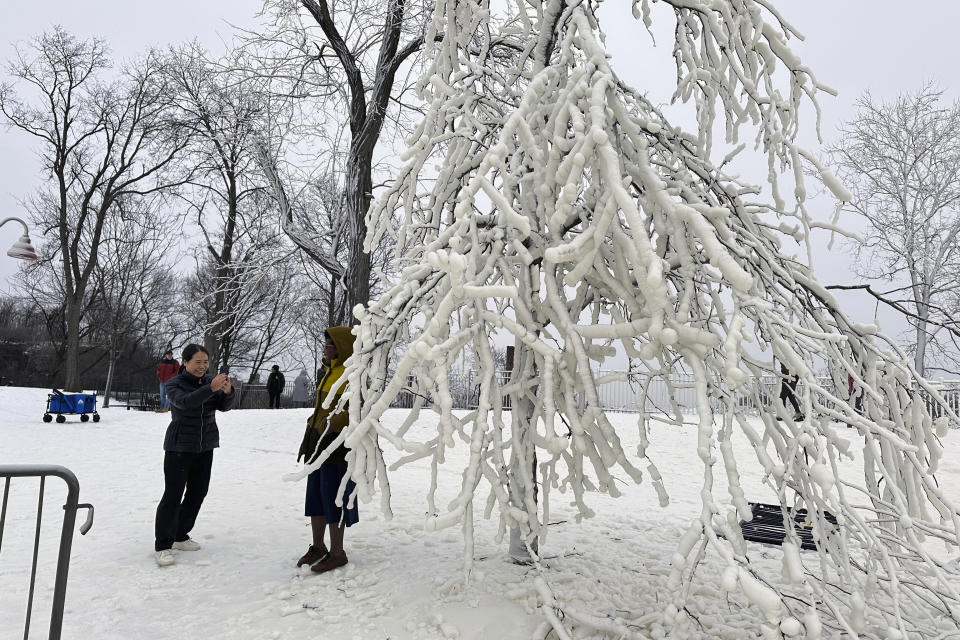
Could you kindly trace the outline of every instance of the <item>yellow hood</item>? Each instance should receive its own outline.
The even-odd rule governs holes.
[[[353,353],[355,337],[351,332],[351,328],[343,326],[336,326],[334,327],[329,327],[325,332],[337,348],[338,354],[337,360],[340,364],[350,357]]]

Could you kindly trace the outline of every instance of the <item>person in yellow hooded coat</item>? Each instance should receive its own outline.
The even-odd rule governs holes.
[[[347,469],[346,456],[347,449],[342,442],[307,479],[305,515],[311,519],[312,542],[307,551],[297,562],[298,567],[309,563],[313,572],[321,573],[343,566],[348,562],[343,546],[345,528],[358,522],[358,511],[356,503],[348,507],[348,500],[355,487],[354,481],[348,481],[342,495],[342,507],[336,504],[338,493]],[[349,421],[347,404],[338,410],[338,401],[346,389],[345,385],[334,390],[335,384],[344,374],[344,363],[353,353],[354,338],[349,327],[338,326],[327,328],[323,357],[323,374],[320,378],[316,393],[315,408],[307,423],[298,458],[311,464],[334,441]],[[330,531],[330,548],[325,547],[324,538],[327,527]],[[332,392],[336,394],[324,408],[327,397]]]

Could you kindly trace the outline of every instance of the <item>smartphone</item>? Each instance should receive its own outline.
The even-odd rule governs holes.
[[[224,374],[228,374],[228,376],[230,372],[230,368],[229,365],[222,365],[219,369],[219,373]]]

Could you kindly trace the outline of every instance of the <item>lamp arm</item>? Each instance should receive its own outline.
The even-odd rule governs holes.
[[[8,222],[12,221],[16,221],[20,223],[23,227],[25,236],[29,236],[29,230],[27,224],[19,217],[12,216],[4,219],[0,221],[0,227],[1,227]]]

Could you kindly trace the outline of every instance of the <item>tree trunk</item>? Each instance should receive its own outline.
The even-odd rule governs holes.
[[[219,253],[214,255],[217,263],[214,275],[215,288],[212,324],[204,329],[204,346],[207,350],[211,369],[215,371],[219,369],[221,362],[221,346],[227,334],[233,331],[231,324],[234,311],[227,289],[237,284],[233,279],[232,253],[236,232],[239,200],[236,175],[233,170],[229,170],[226,176],[227,204],[228,210],[223,232],[223,241]]]
[[[914,366],[917,372],[921,377],[925,375],[925,352],[928,338],[927,331],[926,313],[919,314],[923,319],[918,321],[916,332],[916,350],[914,358]]]
[[[922,377],[925,375],[925,354],[928,341],[927,328],[930,309],[930,287],[926,285],[922,285],[919,292],[915,286],[914,291],[918,298],[916,302],[918,320],[916,330],[916,349],[914,359],[914,366],[918,374]]]
[[[207,350],[210,362],[216,367],[216,355],[219,351],[218,347],[219,341],[217,338],[217,324],[212,325],[214,326],[209,327],[204,331],[203,346]]]
[[[374,136],[368,132],[354,139],[350,153],[346,177],[348,196],[346,211],[350,230],[349,239],[349,258],[344,283],[346,290],[344,294],[345,304],[342,308],[339,323],[350,327],[353,323],[353,308],[359,304],[366,306],[369,302],[370,290],[371,259],[369,253],[364,250],[363,244],[366,233],[366,215],[372,201],[372,176],[371,169],[373,145],[379,134],[378,130]]]
[[[348,284],[349,290],[348,303],[342,312],[345,322],[341,323],[351,327],[354,323],[353,309],[358,305],[366,306],[369,302],[370,290],[371,259],[369,254],[360,245],[351,263],[351,270],[349,274]]]
[[[509,495],[511,505],[527,514],[527,525],[511,529],[509,554],[515,562],[532,562],[530,553],[539,554],[538,538],[539,534],[539,520],[536,449],[534,441],[535,424],[535,404],[531,398],[537,395],[537,389],[524,385],[510,394],[513,444],[510,465]],[[511,366],[511,379],[535,380],[536,355],[526,342],[516,339]],[[523,269],[519,279],[521,298],[534,302],[533,309],[539,301],[539,277],[532,274],[530,269]]]
[[[111,345],[109,350],[108,371],[105,384],[102,407],[104,408],[108,408],[110,404],[110,394],[111,392],[116,360],[117,356],[115,347]]]
[[[230,359],[232,354],[232,332],[225,332],[221,341],[221,347],[218,360],[213,371],[218,372],[227,368],[229,368]]]
[[[67,340],[64,364],[64,381],[63,386],[65,391],[74,392],[81,392],[80,375],[79,350],[80,303],[75,296],[68,296],[66,300],[66,309],[65,318],[67,327]]]
[[[516,562],[527,563],[532,561],[530,551],[539,555],[538,536],[539,531],[538,514],[537,460],[533,436],[535,427],[534,420],[535,405],[530,397],[530,393],[525,388],[511,393],[513,447],[510,462],[510,477],[509,492],[511,505],[526,513],[528,517],[528,525],[510,528],[509,556]],[[530,368],[534,367],[534,351],[518,340],[516,349],[517,359],[516,372],[522,379],[526,379]]]
[[[206,327],[204,333],[204,348],[207,350],[211,369],[217,370],[221,363],[222,349],[226,334],[230,331],[229,315],[232,310],[228,308],[227,295],[225,289],[232,284],[228,275],[226,266],[217,266],[214,276],[215,283],[214,305],[212,319],[212,324]]]

